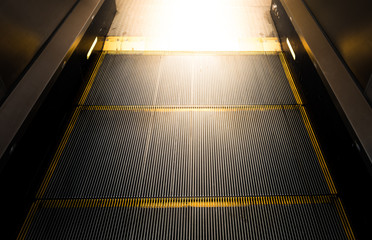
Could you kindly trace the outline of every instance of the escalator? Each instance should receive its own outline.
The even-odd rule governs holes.
[[[48,163],[35,192],[22,225],[18,227],[18,239],[350,239],[354,239],[355,220],[350,224],[349,206],[360,200],[349,201],[339,190],[340,177],[331,168],[334,160],[329,161],[323,136],[317,134],[323,130],[311,117],[315,107],[307,102],[306,92],[296,79],[305,74],[292,67],[295,59],[303,60],[293,43],[297,56],[284,45],[282,37],[277,33],[270,15],[271,0],[234,1],[176,1],[175,0],[115,1],[118,12],[110,28],[105,39],[89,35],[77,61],[88,61],[92,52],[94,65],[91,69],[84,65],[84,71],[88,69],[89,76],[73,105],[70,116]],[[63,80],[72,78],[72,72],[63,76]]]
[[[281,52],[253,52],[222,54],[217,53],[180,55],[173,52],[165,54],[156,54],[103,53],[96,69],[82,96],[41,186],[18,239],[40,239],[111,238],[119,239],[168,238],[222,239],[226,238],[293,239],[353,239],[353,235],[339,198],[298,93],[288,70],[284,56]]]

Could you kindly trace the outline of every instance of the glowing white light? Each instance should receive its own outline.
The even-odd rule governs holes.
[[[154,26],[157,30],[156,36],[162,39],[162,42],[168,42],[168,49],[173,50],[190,50],[194,51],[223,50],[231,51],[235,50],[239,47],[237,39],[239,38],[237,29],[243,27],[244,23],[238,20],[236,16],[236,10],[229,1],[223,0],[165,0],[168,5],[160,10],[163,12],[155,14],[160,18]]]
[[[97,37],[96,37],[87,54],[87,58],[88,60],[94,48],[97,43],[98,40]]]
[[[155,1],[151,0],[133,0],[128,2],[137,2],[133,5],[128,3],[128,7],[123,10],[120,22],[114,23],[118,30],[112,30],[111,36],[123,37],[120,39],[110,39],[105,41],[104,49],[111,51],[248,51],[252,51],[256,52],[265,51],[281,51],[280,45],[277,37],[272,37],[272,32],[275,31],[271,23],[266,19],[269,13],[270,8],[265,9],[261,8],[253,7],[251,1],[243,0],[159,0]]]
[[[286,42],[289,48],[293,58],[295,61],[296,57],[294,51],[290,43],[288,38],[286,38]]]

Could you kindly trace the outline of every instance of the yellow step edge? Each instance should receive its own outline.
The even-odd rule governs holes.
[[[31,208],[28,213],[25,221],[18,235],[17,240],[21,239],[25,239],[27,235],[29,229],[36,213],[39,208],[39,205],[41,201],[37,201],[32,204]]]
[[[36,198],[42,198],[45,192],[47,187],[56,167],[62,153],[73,129],[77,120],[81,110],[81,107],[77,107],[74,112],[66,131],[65,132],[63,137],[54,156],[41,185],[36,195]]]
[[[199,197],[165,198],[129,198],[99,199],[72,199],[38,200],[39,208],[96,208],[119,207],[150,208],[173,208],[196,207],[240,207],[254,205],[292,205],[315,204],[328,204],[335,203],[336,196],[331,195],[327,195],[325,196],[267,196],[245,197]]]
[[[328,186],[329,190],[331,194],[337,194],[337,191],[327,166],[325,162],[325,160],[321,150],[317,139],[314,133],[313,129],[311,125],[305,109],[304,107],[300,107],[299,109],[304,123],[308,133],[311,142],[313,146],[314,150],[316,154],[322,171]]]
[[[100,111],[132,111],[165,112],[174,112],[193,111],[197,112],[210,111],[252,111],[256,110],[260,111],[275,110],[279,110],[283,109],[283,105],[248,105],[226,106],[144,106],[116,106],[94,105],[88,105],[82,106],[82,110],[93,111],[93,110]],[[287,109],[296,109],[299,107],[296,105],[289,105],[284,107]]]
[[[303,103],[303,102],[298,91],[296,86],[295,85],[294,80],[290,71],[286,58],[282,52],[279,55],[280,60],[282,64],[283,69],[287,78],[288,82],[290,86],[294,96],[297,103],[297,104],[302,105]]]
[[[105,54],[106,53],[102,53],[99,58],[93,71],[88,81],[87,86],[86,86],[78,103],[78,105],[82,105],[84,104],[87,97],[90,91],[96,76],[103,61]]]
[[[71,199],[49,200],[37,200],[32,206],[29,212],[18,236],[17,239],[25,239],[29,229],[37,211],[41,209],[60,208],[106,208],[119,207],[142,208],[178,208],[193,207],[198,208],[221,207],[240,207],[256,205],[303,205],[326,204],[334,204],[335,206],[344,229],[346,235],[349,240],[354,240],[355,238],[341,202],[339,198],[333,195],[327,195],[323,196],[267,196],[245,197],[199,197],[177,198],[132,198],[98,199]]]
[[[103,49],[103,51],[113,53],[117,52],[134,53],[143,53],[150,52],[154,53],[171,52],[261,52],[280,52],[281,50],[279,39],[275,37],[265,38],[228,38],[223,44],[213,45],[215,46],[195,43],[179,42],[171,41],[165,38],[128,36],[125,37],[121,36],[110,36],[106,38]]]
[[[331,194],[338,194],[334,184],[322,153],[317,139],[315,135],[304,107],[299,107],[300,112],[309,136],[315,152],[317,156],[320,166],[327,183],[329,189]],[[289,68],[287,60],[282,51],[279,55],[282,65],[288,81],[293,93],[297,103],[302,106],[303,102],[298,91],[293,79],[292,74]],[[288,107],[283,105],[284,109],[288,109]]]
[[[343,206],[340,199],[338,197],[335,201],[336,207],[340,218],[344,229],[348,239],[351,240],[355,240],[355,237],[351,227],[350,222],[349,222],[347,217]]]
[[[116,55],[136,55],[169,56],[226,56],[224,55],[231,56],[237,56],[258,55],[277,55],[281,52],[275,51],[138,51],[134,50],[130,51],[117,51],[107,50],[102,52],[105,54]]]

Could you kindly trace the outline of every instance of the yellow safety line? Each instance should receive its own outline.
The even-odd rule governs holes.
[[[66,144],[77,120],[79,114],[81,110],[81,106],[78,106],[75,110],[75,111],[71,119],[67,129],[58,148],[56,153],[53,158],[52,162],[48,169],[46,174],[40,187],[36,195],[36,198],[41,198],[44,194],[48,184],[55,169]]]
[[[140,55],[173,56],[221,56],[228,55],[226,56],[236,55],[240,56],[249,55],[278,55],[279,53],[280,52],[270,51],[217,51],[165,51],[134,51],[136,50],[130,51],[122,51],[108,50],[104,50],[103,53],[113,55]]]
[[[304,122],[311,141],[321,167],[322,171],[324,175],[331,194],[337,194],[337,191],[334,184],[326,164],[323,155],[321,151],[317,140],[311,125],[305,109],[301,106],[299,106],[299,109]],[[303,103],[301,98],[296,87],[291,73],[288,66],[288,63],[283,53],[280,53],[279,56],[282,63],[283,67],[291,88],[296,100],[297,104],[302,105]],[[284,109],[288,109],[288,107],[283,105]]]
[[[29,211],[25,221],[17,238],[17,240],[21,240],[26,238],[27,233],[29,229],[33,219],[36,213],[38,208],[39,208],[40,201],[37,201],[33,203],[30,210]]]
[[[295,99],[297,103],[297,104],[302,105],[303,103],[301,98],[295,85],[294,80],[291,73],[289,68],[288,65],[287,61],[283,53],[281,52],[279,55],[284,71],[287,78],[292,91],[294,95]]]
[[[82,106],[82,110],[93,110],[116,111],[132,111],[165,112],[170,112],[195,111],[197,112],[202,111],[249,111],[256,110],[260,111],[275,110],[280,110],[284,107],[281,105],[250,105],[228,106],[95,106],[91,105],[89,106]],[[295,109],[297,106],[287,106],[288,109]]]
[[[99,58],[97,63],[90,77],[86,87],[80,99],[78,104],[81,105],[83,105],[84,104],[87,97],[89,93],[94,81],[100,67],[103,61],[105,54],[106,53],[102,53]]]
[[[173,208],[196,207],[237,207],[255,205],[290,205],[313,204],[318,204],[333,203],[335,196],[262,196],[260,197],[200,197],[172,198],[132,198],[110,199],[69,199],[47,200],[42,200],[40,208],[95,208],[100,207],[104,208],[109,207],[126,207],[149,208]]]
[[[342,204],[340,199],[338,197],[335,204],[344,229],[348,239],[351,240],[355,240],[355,237],[353,233],[352,229],[349,222]]]
[[[199,45],[170,41],[166,38],[147,37],[129,36],[108,36],[104,43],[103,51],[118,52],[126,52],[131,53],[140,52],[144,53],[149,52],[221,52],[251,52],[249,51],[258,52],[281,52],[281,47],[278,37],[271,37],[264,38],[260,37],[240,38],[230,38],[227,42],[218,44],[218,46],[203,46],[204,44]]]
[[[329,171],[325,162],[323,155],[321,151],[316,137],[314,133],[311,125],[305,110],[304,107],[299,107],[300,112],[304,122],[312,144],[320,164],[323,173],[329,188],[331,194],[337,194],[337,191],[334,184]]]
[[[355,238],[340,199],[333,195],[327,195],[323,196],[266,196],[244,197],[205,197],[167,198],[127,198],[105,199],[69,199],[47,200],[37,200],[32,206],[22,227],[17,239],[25,239],[34,217],[38,209],[63,208],[104,208],[119,207],[142,208],[180,208],[191,207],[198,208],[221,207],[240,207],[256,205],[301,205],[324,204],[334,204],[338,213],[345,232],[349,240],[354,240]]]

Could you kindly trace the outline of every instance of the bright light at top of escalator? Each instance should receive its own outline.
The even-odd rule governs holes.
[[[162,8],[160,13],[155,13],[161,17],[161,25],[158,24],[158,28],[157,37],[162,38],[170,44],[169,48],[176,50],[207,50],[237,50],[238,46],[239,30],[244,22],[238,20],[239,13],[239,9],[231,5],[232,1],[222,0],[177,0],[175,1],[165,0],[167,3],[166,7]]]
[[[280,45],[272,22],[270,18],[270,0],[176,0],[142,0],[132,4],[128,4],[123,13],[120,22],[114,22],[115,28],[110,30],[112,36],[123,37],[116,39],[109,39],[105,46],[105,50],[112,51],[181,51],[280,51]]]
[[[235,20],[236,17],[229,6],[228,1],[196,0],[176,1],[177,4],[173,6],[171,26],[164,31],[169,31],[170,39],[176,45],[173,47],[188,48],[196,50],[234,50],[236,47],[236,42],[233,40],[237,37],[234,33],[238,24]]]

